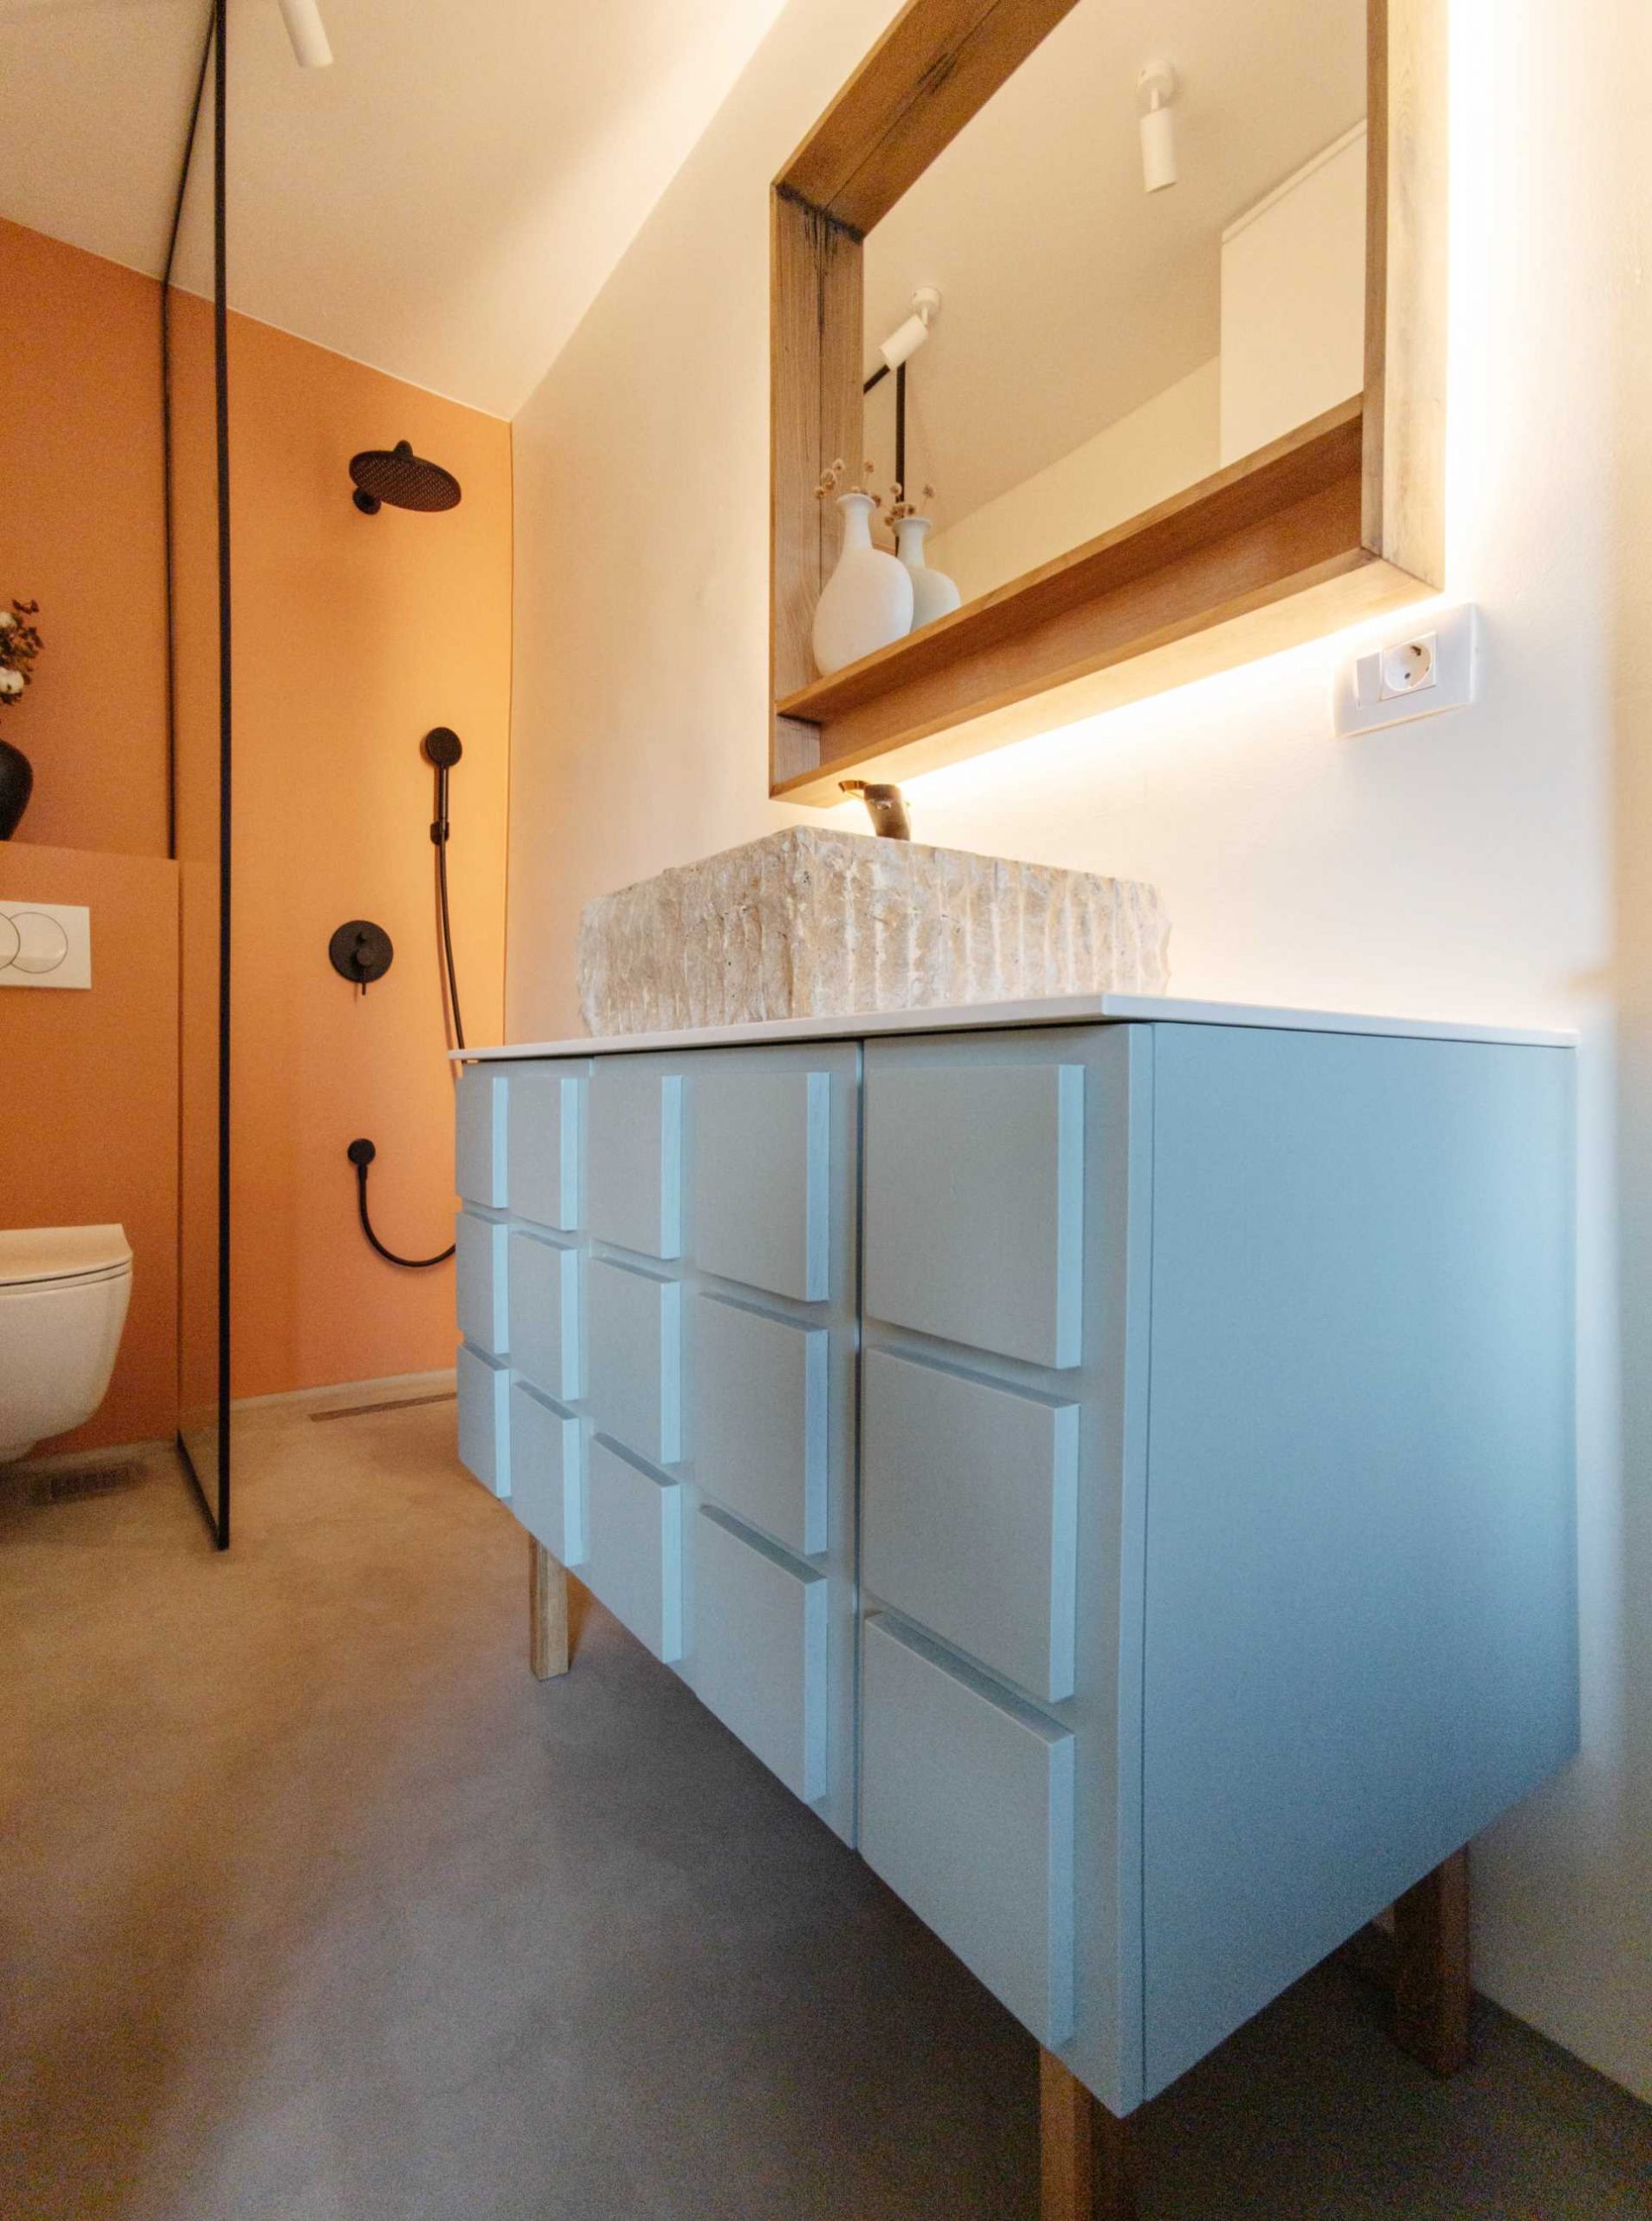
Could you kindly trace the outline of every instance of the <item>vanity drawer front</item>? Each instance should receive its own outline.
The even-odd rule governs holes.
[[[1073,1694],[1079,1409],[875,1349],[865,1357],[862,1378],[862,1579],[869,1592],[1038,1698],[1062,1700]]]
[[[814,1556],[827,1548],[829,1334],[705,1294],[695,1298],[693,1352],[695,1412],[692,1441],[698,1485],[716,1502],[797,1553]]]
[[[581,1577],[605,1606],[659,1659],[670,1664],[681,1656],[682,1543],[682,1489],[650,1474],[598,1439],[590,1445],[587,1495],[586,1558]]]
[[[508,1229],[502,1222],[488,1219],[467,1210],[460,1213],[456,1224],[456,1288],[457,1324],[466,1341],[495,1355],[504,1356],[508,1349]]]
[[[696,1523],[694,1686],[702,1701],[799,1798],[813,1803],[827,1788],[827,1698],[828,1582],[816,1571],[794,1566],[755,1537],[741,1535],[712,1508],[702,1508]]]
[[[520,1067],[508,1079],[507,1143],[508,1185],[513,1215],[561,1230],[574,1230],[580,1225],[580,1146],[585,1078],[580,1075]]]
[[[830,1142],[830,1077],[826,1071],[761,1072],[750,1066],[718,1071],[711,1061],[695,1071],[692,1219],[696,1261],[704,1272],[802,1301],[824,1300],[829,1294],[828,1215]]]
[[[1079,1064],[990,1062],[901,1065],[898,1050],[882,1056],[868,1051],[866,1088],[864,1284],[867,1314],[960,1344],[1056,1367],[1076,1366],[1081,1358],[1085,1071]]]
[[[518,1379],[510,1388],[508,1436],[511,1509],[519,1521],[566,1566],[580,1566],[585,1554],[582,1431],[579,1418],[550,1405]]]
[[[589,1401],[596,1425],[641,1457],[659,1464],[674,1464],[681,1456],[681,1287],[646,1272],[598,1257],[587,1265]]]
[[[1073,2025],[1073,1738],[944,1656],[938,1648],[874,1615],[863,1623],[860,1850],[866,1861],[1047,2047],[1066,2041]]]
[[[507,1199],[507,1164],[505,1143],[506,1077],[501,1067],[473,1065],[462,1068],[456,1090],[456,1185],[463,1200],[489,1209],[504,1208]]]
[[[652,1063],[619,1058],[599,1060],[590,1083],[587,1170],[587,1214],[593,1238],[652,1257],[672,1260],[681,1254],[682,1079]]]
[[[509,1495],[508,1412],[509,1373],[504,1364],[463,1344],[456,1353],[458,1452],[461,1462],[489,1489],[504,1497]]]
[[[580,1259],[578,1249],[513,1228],[508,1242],[508,1300],[512,1343],[510,1353],[514,1368],[545,1394],[567,1402],[580,1395],[579,1288]]]

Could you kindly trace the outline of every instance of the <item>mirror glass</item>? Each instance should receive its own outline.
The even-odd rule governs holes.
[[[908,529],[967,602],[1052,560],[1359,394],[1364,382],[1366,0],[1081,0],[865,240],[864,450],[887,517],[895,480],[931,527]],[[897,471],[898,374],[886,374],[881,345],[908,324],[921,288],[940,296],[906,364],[904,470]]]
[[[180,1438],[219,1543],[228,1542],[231,1483],[228,1386],[227,1102],[222,1086],[230,983],[220,956],[230,896],[226,814],[228,756],[221,709],[226,613],[220,605],[213,178],[216,135],[213,56],[209,56],[164,295],[167,567],[172,653],[170,717],[174,852],[180,866],[180,1105],[179,1337]]]

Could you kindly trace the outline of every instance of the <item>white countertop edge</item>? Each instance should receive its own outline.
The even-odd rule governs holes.
[[[1572,1031],[1215,1002],[1163,996],[1111,993],[944,1008],[817,1016],[601,1038],[473,1047],[449,1052],[449,1061],[496,1061],[575,1058],[888,1035],[1147,1020],[1547,1047],[1575,1048],[1577,1038]]]

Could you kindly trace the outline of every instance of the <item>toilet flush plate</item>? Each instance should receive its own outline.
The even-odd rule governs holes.
[[[89,907],[83,906],[0,900],[0,986],[89,989],[91,983]]]

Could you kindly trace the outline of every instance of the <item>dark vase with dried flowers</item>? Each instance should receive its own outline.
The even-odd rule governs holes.
[[[39,613],[37,602],[14,599],[10,611],[0,611],[0,709],[8,708],[21,698],[33,674],[33,665],[42,647],[42,638],[32,620]],[[22,819],[32,794],[33,771],[28,757],[9,742],[0,738],[0,840],[10,840]]]
[[[33,771],[29,757],[10,744],[0,738],[0,840],[10,840],[22,819],[32,794]]]

